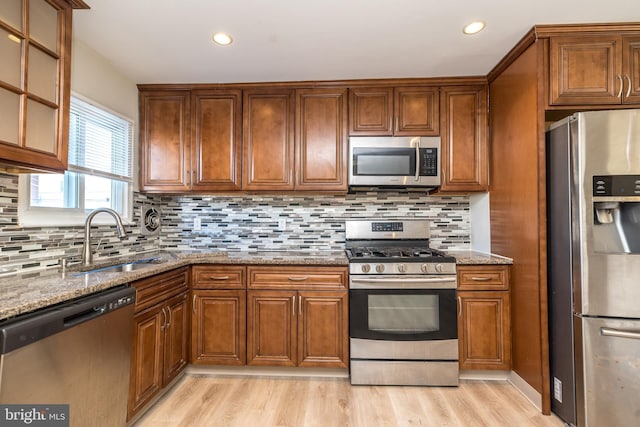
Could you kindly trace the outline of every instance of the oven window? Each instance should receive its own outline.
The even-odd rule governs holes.
[[[439,318],[439,306],[438,295],[411,295],[407,294],[403,295],[393,294],[389,295],[379,294],[368,294],[368,330],[393,334],[412,334],[436,331],[440,329]]]

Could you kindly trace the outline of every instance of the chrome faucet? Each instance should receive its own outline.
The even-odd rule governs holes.
[[[83,247],[82,266],[89,266],[92,262],[92,256],[90,236],[91,222],[96,215],[103,212],[111,215],[114,219],[116,223],[116,229],[118,237],[122,239],[127,235],[121,218],[117,212],[112,209],[106,208],[97,208],[89,213],[85,221],[84,230],[84,238]]]

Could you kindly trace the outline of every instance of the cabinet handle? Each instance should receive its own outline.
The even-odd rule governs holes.
[[[171,310],[169,307],[167,307],[168,319],[165,329],[168,329],[170,326],[172,321],[172,317]]]
[[[295,301],[296,297],[294,296],[292,296],[292,316],[296,317],[295,316],[296,312],[295,311]]]
[[[165,309],[166,308],[162,308],[163,319],[164,319],[162,327],[161,325],[161,330],[164,330],[166,328],[167,320],[167,315]]]
[[[192,298],[192,311],[195,315],[196,311],[196,295],[194,294]]]
[[[632,81],[629,75],[624,75],[624,78],[628,81],[628,85],[627,90],[625,96],[627,98],[630,96],[632,87]]]
[[[457,296],[458,304],[458,316],[461,317],[462,313],[462,304],[461,297],[459,296]]]
[[[210,280],[220,280],[218,281],[227,280],[231,278],[228,276],[210,276]]]
[[[473,276],[470,278],[474,281],[489,281],[492,279],[489,277],[481,277]]]
[[[302,276],[300,277],[288,277],[288,280],[291,281],[304,281],[308,279],[308,276]]]
[[[392,116],[390,116],[389,119],[389,129],[393,130],[393,121],[394,117]]]
[[[395,131],[397,132],[399,129],[399,118],[400,117],[396,116],[395,121]]]
[[[620,87],[619,86],[619,91],[617,95],[618,98],[620,98],[622,97],[623,87],[624,85],[622,76],[619,74],[616,76],[619,81]]]
[[[301,316],[302,316],[303,313],[302,308],[302,296],[299,296],[298,299],[298,315]]]

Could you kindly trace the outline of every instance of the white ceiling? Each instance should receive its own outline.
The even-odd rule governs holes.
[[[534,24],[617,22],[640,22],[640,5],[637,0],[225,0],[85,0],[91,10],[74,10],[74,36],[106,58],[126,76],[136,83],[210,83],[324,80],[374,78],[458,76],[486,75]],[[477,19],[487,21],[487,29],[474,36],[462,35],[462,26]],[[214,45],[210,36],[217,31],[229,32],[235,43],[226,47]]]

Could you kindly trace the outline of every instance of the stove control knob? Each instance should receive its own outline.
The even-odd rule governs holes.
[[[436,272],[441,273],[443,271],[443,267],[442,264],[436,264],[435,268]]]
[[[367,273],[369,272],[371,268],[369,264],[363,264],[361,267],[362,272]]]
[[[398,272],[403,273],[405,273],[407,270],[407,265],[405,264],[398,264],[397,266]]]
[[[429,273],[429,269],[427,264],[422,264],[421,267],[421,271],[424,273]]]
[[[384,265],[383,264],[380,264],[376,265],[376,272],[381,273],[383,273],[385,269]]]

